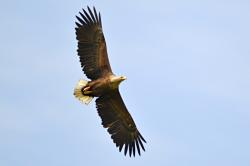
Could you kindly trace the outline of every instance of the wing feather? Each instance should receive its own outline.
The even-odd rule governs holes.
[[[97,21],[94,15],[93,14],[93,13],[89,7],[87,7],[88,9],[89,14],[90,12],[91,18],[94,22],[98,22]]]
[[[117,147],[119,147],[120,152],[125,145],[124,152],[125,156],[127,153],[127,151],[130,157],[131,155],[135,156],[136,148],[139,155],[141,154],[140,148],[141,148],[145,151],[142,141],[146,143],[145,139],[142,136],[137,129],[135,124],[124,103],[118,90],[115,90],[98,98],[96,101],[96,105],[97,107],[98,113],[102,120],[102,124],[104,128],[106,128]]]
[[[100,13],[99,12],[99,17],[97,14],[95,8],[93,8],[94,12],[94,14],[88,6],[88,13],[87,11],[83,9],[83,13],[79,11],[80,17],[76,16],[77,21],[75,31],[76,29],[76,38],[78,41],[78,47],[77,51],[80,58],[81,67],[88,78],[92,80],[95,80],[103,76],[109,75],[113,73],[112,72],[108,57],[105,39],[104,36],[102,29]]]
[[[95,7],[92,9],[94,9],[94,13],[95,17],[97,23],[100,24],[97,13]]]

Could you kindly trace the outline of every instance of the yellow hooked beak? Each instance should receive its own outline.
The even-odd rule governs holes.
[[[124,76],[122,76],[120,77],[122,81],[126,80],[127,78]]]

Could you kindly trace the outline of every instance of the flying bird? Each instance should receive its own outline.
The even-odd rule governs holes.
[[[100,11],[98,15],[94,6],[92,11],[88,6],[86,10],[79,12],[80,16],[76,16],[77,19],[76,24],[76,38],[78,42],[78,47],[77,51],[79,56],[82,69],[86,76],[90,79],[89,81],[83,80],[79,81],[74,90],[75,97],[85,104],[89,104],[94,97],[98,98],[95,100],[98,113],[102,120],[102,124],[107,130],[114,142],[121,152],[124,146],[124,152],[125,156],[129,151],[129,156],[134,155],[135,157],[136,149],[139,155],[141,155],[141,149],[145,151],[143,143],[147,143],[138,130],[133,119],[127,109],[119,92],[119,85],[122,81],[126,80],[126,76],[117,76],[113,73],[109,62],[106,44],[103,32]]]

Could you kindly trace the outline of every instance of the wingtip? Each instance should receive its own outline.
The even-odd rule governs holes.
[[[101,13],[99,11],[98,17],[100,18],[98,18],[100,26],[102,27],[102,26]]]
[[[148,143],[146,141],[140,133],[139,132],[139,136],[143,141],[144,143]]]
[[[90,10],[90,8],[87,4],[87,9]]]
[[[125,144],[124,155],[126,156],[128,148],[128,144]]]

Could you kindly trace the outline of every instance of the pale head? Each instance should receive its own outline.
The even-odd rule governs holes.
[[[110,77],[110,81],[113,82],[119,82],[119,83],[127,79],[125,76],[117,76],[113,75],[111,76]]]
[[[114,75],[110,76],[110,82],[113,88],[117,88],[119,84],[123,81],[127,79],[125,76],[117,76]]]

